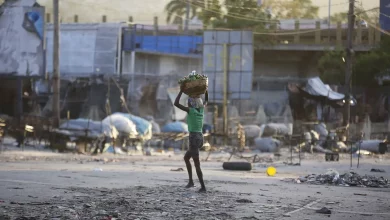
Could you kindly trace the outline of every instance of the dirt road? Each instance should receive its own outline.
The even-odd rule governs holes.
[[[345,159],[336,163],[330,163],[307,159],[302,161],[302,166],[287,166],[280,162],[274,162],[278,172],[275,177],[266,177],[265,172],[266,164],[256,164],[251,172],[235,172],[222,170],[222,161],[227,159],[227,155],[213,156],[210,161],[201,163],[208,192],[204,194],[197,193],[197,188],[184,189],[187,179],[187,174],[181,155],[139,156],[121,156],[105,155],[96,157],[65,154],[26,152],[4,152],[0,157],[0,219],[152,219],[304,219],[316,220],[325,219],[335,219],[339,220],[354,219],[366,219],[385,220],[390,219],[390,188],[366,188],[300,184],[282,181],[285,178],[293,178],[312,173],[325,173],[329,167],[335,169],[341,173],[350,171],[349,160]],[[356,170],[356,159],[354,159],[354,171],[359,173],[390,177],[390,161],[382,158],[362,158],[360,167]],[[324,207],[331,209],[331,214],[320,214],[315,211]],[[371,168],[385,169],[386,173],[370,173]],[[170,171],[181,167],[183,171]]]

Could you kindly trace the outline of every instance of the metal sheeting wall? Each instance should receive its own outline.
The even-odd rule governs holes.
[[[93,74],[115,74],[117,71],[117,59],[118,43],[120,31],[122,25],[119,23],[110,24],[103,23],[101,24],[61,24],[60,39],[60,43],[61,47],[60,52],[60,71],[62,76],[87,76]],[[47,27],[47,51],[46,55],[47,61],[47,72],[51,73],[53,69],[52,65],[53,47],[53,25],[49,24]]]
[[[204,31],[203,60],[203,73],[209,76],[209,97],[211,101],[222,100],[223,96],[224,64],[224,44],[228,44],[228,54],[229,64],[227,80],[228,80],[228,99],[250,99],[252,90],[253,66],[253,33],[250,31]]]

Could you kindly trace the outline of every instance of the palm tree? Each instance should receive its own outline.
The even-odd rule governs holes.
[[[251,29],[255,31],[259,30],[260,31],[265,29],[270,23],[274,23],[266,12],[265,7],[259,6],[256,0],[229,0],[225,2],[231,7],[227,7],[227,12],[214,22],[214,26],[223,28],[242,29]]]
[[[165,6],[165,10],[168,14],[166,20],[167,23],[180,24],[185,20],[185,17],[187,8],[187,4],[186,0],[172,0]],[[199,6],[198,6],[200,2],[204,2],[205,1],[192,0],[190,3],[190,17],[192,20],[195,16],[196,17]]]
[[[379,8],[375,8],[367,10],[366,10],[362,8],[356,8],[355,11],[356,18],[355,18],[357,21],[364,20],[370,23],[371,24],[377,24],[379,19]],[[339,22],[346,23],[348,22],[348,12],[340,12],[331,16],[331,22],[335,23]]]
[[[283,19],[314,19],[318,17],[318,15],[319,7],[313,5],[312,1],[310,0],[302,0],[284,1],[274,0],[270,0],[264,3],[267,7],[271,7],[273,11],[274,11],[278,18]]]
[[[202,22],[204,27],[207,27],[212,24],[212,21],[215,20],[220,19],[222,16],[221,5],[219,1],[220,0],[207,0],[205,5],[202,7],[199,5],[201,8],[201,10],[199,10],[198,15],[199,18]]]

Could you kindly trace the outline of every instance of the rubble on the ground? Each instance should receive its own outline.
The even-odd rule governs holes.
[[[380,172],[385,173],[385,170],[381,169],[377,169],[373,168],[369,171],[372,172]]]
[[[239,209],[240,206],[251,202],[250,200],[236,197],[232,193],[213,191],[201,194],[183,187],[169,185],[171,186],[161,186],[150,188],[141,186],[125,189],[85,188],[74,188],[66,189],[67,195],[74,194],[73,198],[67,199],[56,196],[48,201],[17,203],[19,202],[4,202],[0,207],[0,219],[80,219],[96,220],[107,219],[189,219],[195,216],[200,219],[237,219],[231,214],[232,210]]]
[[[387,178],[382,177],[378,177],[370,175],[364,175],[362,176],[354,172],[350,172],[340,175],[337,171],[333,170],[329,170],[326,174],[311,174],[304,177],[300,177],[297,179],[284,179],[287,180],[293,181],[296,183],[304,183],[318,185],[327,184],[331,185],[348,186],[363,187],[386,188],[390,188],[390,183]]]
[[[327,215],[331,214],[331,210],[327,209],[329,208],[324,207],[318,210],[316,210],[316,213],[325,214],[329,214]]]

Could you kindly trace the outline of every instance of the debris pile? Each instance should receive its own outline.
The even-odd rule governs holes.
[[[297,183],[305,183],[319,185],[325,184],[345,186],[367,187],[382,188],[390,188],[390,182],[386,178],[367,175],[362,176],[354,172],[350,172],[340,175],[337,171],[331,170],[326,173],[318,175],[317,174],[313,174],[303,177],[297,178],[299,179],[293,180]]]
[[[222,192],[213,190],[203,194],[198,193],[180,186],[169,185],[163,186],[160,185],[152,188],[140,186],[122,189],[90,188],[82,188],[74,187],[64,189],[67,196],[56,196],[51,199],[44,199],[36,198],[34,202],[24,202],[4,201],[0,207],[0,219],[27,219],[31,220],[46,219],[86,219],[90,220],[139,219],[191,219],[195,216],[200,219],[237,219],[233,216],[240,210],[240,206],[253,202],[247,199],[241,198],[232,193]]]

